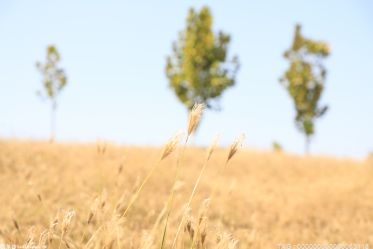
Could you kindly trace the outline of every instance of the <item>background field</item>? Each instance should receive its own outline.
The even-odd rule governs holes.
[[[177,157],[180,159],[181,178],[176,187],[175,200],[170,217],[166,243],[170,244],[182,215],[183,206],[187,201],[202,165],[205,154],[205,148],[187,148],[180,157],[180,149],[162,161],[157,170],[145,187],[124,221],[118,222],[113,218],[115,212],[121,213],[129,198],[161,153],[162,148],[124,147],[111,144],[54,144],[36,142],[0,140],[0,243],[10,243],[23,244],[32,237],[37,245],[41,234],[57,218],[59,224],[55,226],[55,234],[49,248],[58,248],[61,222],[65,211],[74,209],[76,213],[67,231],[61,248],[83,248],[94,234],[90,248],[140,248],[151,248],[144,244],[159,216],[161,221],[154,228],[154,248],[159,248],[163,232],[164,216],[160,216],[170,193],[173,184]],[[243,149],[234,157],[222,174],[218,173],[227,156],[227,149],[220,148],[214,151],[192,205],[191,216],[197,218],[205,200],[216,187],[216,195],[212,198],[208,212],[203,213],[208,217],[206,242],[209,248],[214,248],[216,237],[222,231],[230,233],[239,241],[238,248],[277,248],[278,243],[356,243],[373,244],[373,186],[372,182],[373,168],[372,162],[311,156],[303,157],[281,153],[256,152]],[[88,224],[89,217],[93,209],[95,214]],[[188,237],[182,229],[183,238]]]

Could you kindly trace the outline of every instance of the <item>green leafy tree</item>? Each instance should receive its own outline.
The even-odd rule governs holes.
[[[67,78],[64,70],[58,67],[58,64],[60,60],[60,55],[58,51],[55,46],[49,45],[46,50],[46,60],[44,64],[37,62],[36,65],[37,69],[41,72],[43,78],[42,82],[44,89],[43,93],[39,91],[38,95],[49,100],[51,105],[50,141],[53,141],[55,137],[56,121],[57,100],[58,96],[67,83]]]
[[[282,152],[283,150],[283,149],[282,145],[278,142],[274,141],[272,144],[273,151],[278,152]]]
[[[222,32],[214,33],[212,29],[213,18],[208,7],[204,7],[198,12],[190,8],[186,22],[186,28],[179,35],[179,39],[173,43],[173,52],[171,56],[167,57],[167,62],[165,70],[170,86],[180,101],[190,111],[195,103],[203,103],[207,108],[212,109],[219,110],[218,101],[217,101],[224,91],[235,84],[235,76],[239,66],[237,57],[227,60],[227,53],[228,47],[230,40],[230,36]]]
[[[311,139],[315,132],[314,123],[315,119],[325,114],[328,108],[327,106],[320,106],[319,101],[323,91],[326,77],[326,69],[322,62],[329,55],[330,51],[328,44],[324,42],[312,40],[305,37],[301,34],[301,26],[296,24],[293,42],[291,48],[284,52],[284,56],[290,63],[289,67],[283,76],[280,81],[284,86],[293,100],[296,112],[295,122],[300,131],[305,134],[306,139],[305,144],[305,152],[308,153]]]

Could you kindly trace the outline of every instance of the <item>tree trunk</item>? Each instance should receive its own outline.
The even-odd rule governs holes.
[[[306,134],[305,145],[305,154],[308,155],[309,155],[310,151],[310,147],[311,137],[307,135]]]
[[[55,100],[52,100],[51,108],[51,112],[50,129],[50,136],[49,140],[51,144],[52,143],[55,141],[56,123],[56,114],[57,104]]]

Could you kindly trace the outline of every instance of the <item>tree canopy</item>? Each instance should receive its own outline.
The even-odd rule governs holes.
[[[53,141],[55,134],[55,113],[57,106],[57,97],[61,91],[67,84],[67,77],[64,70],[58,66],[60,59],[60,55],[57,49],[54,45],[48,45],[46,51],[46,60],[44,64],[37,62],[36,65],[37,69],[39,70],[43,77],[42,82],[44,89],[44,95],[41,91],[37,93],[42,97],[45,97],[49,99],[51,103],[51,129],[50,140]]]
[[[315,119],[325,114],[328,108],[326,105],[320,105],[319,101],[324,88],[327,70],[323,64],[323,59],[327,57],[330,53],[330,49],[327,43],[322,41],[317,41],[304,37],[301,33],[301,27],[298,23],[295,28],[294,38],[290,49],[285,51],[284,56],[289,62],[289,67],[284,74],[280,81],[284,86],[293,100],[296,112],[295,121],[300,131],[304,133],[306,137],[306,152],[308,152],[310,137],[315,133],[314,124]]]
[[[204,103],[208,109],[218,109],[217,100],[225,90],[235,84],[235,78],[239,65],[237,57],[233,57],[232,59],[228,60],[228,46],[231,39],[229,35],[222,32],[214,33],[212,30],[213,18],[208,7],[203,7],[199,12],[191,8],[189,11],[186,23],[186,28],[179,35],[179,39],[173,43],[173,54],[167,58],[166,73],[170,85],[179,100],[186,106],[190,111],[195,103]]]

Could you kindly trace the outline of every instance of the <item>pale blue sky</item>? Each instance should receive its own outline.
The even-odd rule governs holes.
[[[126,144],[162,144],[170,135],[186,126],[186,111],[169,88],[164,72],[165,58],[171,51],[171,44],[185,24],[185,18],[189,7],[210,6],[214,17],[214,29],[232,34],[230,52],[239,56],[242,65],[238,74],[236,86],[225,92],[221,100],[222,112],[207,112],[194,143],[205,146],[217,132],[221,135],[222,144],[227,145],[238,133],[246,133],[246,145],[256,149],[270,149],[273,140],[280,142],[287,151],[299,153],[303,152],[304,136],[295,129],[293,105],[286,92],[277,81],[288,65],[281,55],[290,45],[295,23],[303,24],[303,34],[311,38],[329,41],[333,53],[326,63],[329,72],[322,102],[330,105],[330,111],[316,123],[316,133],[310,149],[315,154],[328,154],[340,156],[365,157],[373,148],[373,1],[322,0],[306,1],[243,1],[203,1],[199,0],[183,1],[90,1],[0,0],[0,137],[7,137],[47,139],[49,134],[49,106],[38,98],[34,92],[41,89],[41,78],[35,67],[35,61],[45,59],[45,49],[48,44],[55,44],[62,55],[61,66],[65,67],[69,80],[68,85],[60,97],[57,122],[57,139],[64,141],[92,141],[104,139]]]

